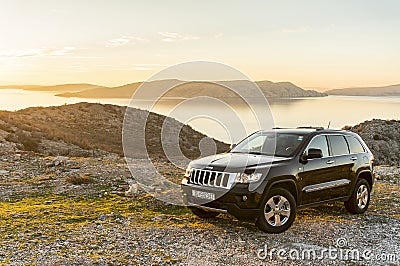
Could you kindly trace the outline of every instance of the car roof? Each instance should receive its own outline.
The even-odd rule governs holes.
[[[333,129],[329,129],[310,127],[304,127],[302,128],[274,128],[271,130],[262,130],[259,132],[265,132],[265,133],[269,132],[284,133],[290,134],[290,133],[294,134],[298,133],[297,134],[309,135],[308,134],[319,132],[317,133],[334,133],[351,134],[351,132],[345,130]]]

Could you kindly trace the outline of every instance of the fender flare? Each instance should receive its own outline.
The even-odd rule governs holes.
[[[271,188],[272,187],[278,184],[288,182],[292,183],[294,186],[296,191],[296,195],[292,195],[295,197],[297,206],[299,203],[299,192],[298,187],[295,180],[296,179],[293,175],[293,179],[288,176],[287,175],[284,179],[280,179],[271,181],[267,183],[266,184],[264,188],[262,193],[262,197],[263,199]]]

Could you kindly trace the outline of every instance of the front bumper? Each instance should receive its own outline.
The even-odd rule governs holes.
[[[189,206],[197,206],[205,209],[223,212],[227,212],[240,220],[253,221],[256,219],[259,214],[259,208],[262,196],[262,195],[256,192],[249,192],[247,184],[236,184],[229,190],[221,188],[203,186],[188,184],[182,184],[183,202]],[[194,197],[192,192],[193,190],[215,194],[215,200],[205,200]]]

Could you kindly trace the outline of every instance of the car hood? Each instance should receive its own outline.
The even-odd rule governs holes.
[[[289,158],[283,157],[272,156],[262,155],[257,155],[242,153],[223,153],[225,154],[220,154],[209,156],[199,159],[192,161],[190,165],[191,167],[201,169],[207,169],[219,171],[227,170],[229,169],[234,170],[238,170],[247,168],[258,167],[269,167],[272,163],[279,162],[289,160]]]

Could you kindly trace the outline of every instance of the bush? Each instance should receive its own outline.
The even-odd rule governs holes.
[[[93,178],[89,175],[85,174],[87,175],[72,176],[68,176],[66,179],[66,182],[71,184],[76,185],[86,184],[93,183]]]
[[[12,133],[7,135],[5,139],[10,142],[12,142],[23,145],[24,150],[37,152],[40,143],[40,139],[36,136],[35,137],[22,131],[17,131],[16,133],[12,134]]]

